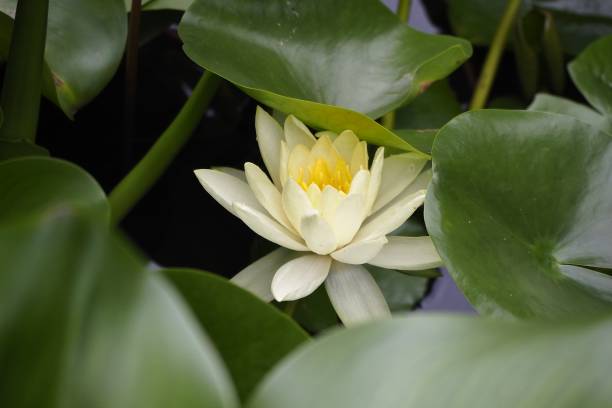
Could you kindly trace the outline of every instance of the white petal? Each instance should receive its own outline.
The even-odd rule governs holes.
[[[333,145],[346,162],[350,164],[355,147],[359,142],[358,138],[353,131],[349,130],[345,130],[333,141]]]
[[[362,141],[355,145],[351,158],[350,165],[351,174],[354,175],[360,170],[368,170],[368,157],[367,146],[366,142]]]
[[[273,300],[273,296],[271,290],[271,283],[276,272],[282,265],[295,258],[299,253],[291,251],[285,248],[278,248],[267,255],[252,263],[237,274],[229,281],[249,291],[263,300],[269,302]]]
[[[301,222],[300,230],[301,234],[310,250],[318,254],[325,255],[333,251],[337,248],[337,243],[334,231],[327,221],[324,220],[323,217],[318,214],[313,214],[304,217]]]
[[[335,188],[327,184],[324,188],[321,195],[321,200],[318,208],[321,214],[328,222],[332,223],[336,214],[336,210],[338,206],[346,196],[346,195],[340,192]]]
[[[379,147],[376,152],[372,165],[370,169],[370,181],[366,198],[366,213],[370,213],[373,205],[379,193],[379,189],[381,184],[381,180],[383,168],[384,161],[384,147]]]
[[[255,196],[262,206],[266,209],[268,213],[284,226],[291,231],[292,230],[295,232],[283,209],[281,195],[277,188],[272,183],[261,169],[255,164],[247,162],[245,165],[245,172],[248,183]]]
[[[370,263],[370,260],[377,256],[378,252],[384,247],[387,242],[387,238],[384,236],[370,240],[359,241],[348,245],[343,248],[336,251],[331,254],[332,258],[338,261],[349,264],[358,264]]]
[[[267,215],[248,206],[240,203],[235,203],[233,207],[236,214],[244,223],[256,233],[264,238],[281,246],[298,251],[307,251],[308,249],[300,238]]]
[[[281,186],[278,188],[282,190],[288,177],[288,169],[289,153],[287,145],[284,139],[281,143],[280,162],[280,167],[279,174]]]
[[[369,186],[371,176],[369,171],[364,169],[365,170],[360,170],[352,177],[351,185],[349,190],[349,194],[361,194],[365,197],[367,193]]]
[[[327,130],[325,131],[321,131],[316,133],[315,136],[318,138],[322,138],[320,137],[326,136],[333,142],[338,136],[338,134],[334,132]]]
[[[365,216],[365,196],[362,194],[351,194],[341,200],[332,219],[332,226],[339,246],[345,245],[351,241],[361,226]]]
[[[294,147],[300,144],[310,149],[315,144],[316,140],[308,128],[299,120],[294,115],[289,115],[285,121],[284,127],[285,139],[288,145],[289,151],[293,150]]]
[[[317,212],[313,207],[306,192],[292,179],[288,179],[284,187],[282,194],[282,202],[283,208],[290,222],[299,233],[300,229],[300,225],[302,218],[308,215],[316,214]]]
[[[420,270],[438,267],[443,264],[429,236],[415,237],[390,236],[388,244],[384,246],[380,252],[372,259],[367,263],[384,268],[400,270]]]
[[[280,164],[281,148],[280,144],[283,139],[283,130],[276,120],[263,109],[258,106],[256,112],[255,119],[256,137],[259,147],[260,152],[269,174],[277,187],[281,188],[280,177]]]
[[[233,214],[237,216],[232,205],[236,202],[243,203],[259,211],[263,210],[247,183],[233,176],[217,170],[207,169],[200,169],[193,171],[204,188],[216,201]]]
[[[391,205],[387,206],[378,212],[367,218],[365,222],[355,237],[353,242],[379,237],[387,234],[394,230],[404,223],[424,201],[427,190],[420,190],[415,193],[409,194],[402,193]]]
[[[333,262],[329,275],[325,283],[325,286],[331,302],[339,317],[346,326],[352,325],[370,320],[387,318],[391,316],[389,308],[380,289],[373,278],[363,266],[359,265],[350,265],[337,262]]]
[[[392,155],[385,159],[382,172],[382,177],[379,192],[372,208],[372,212],[376,212],[383,207],[404,190],[408,186],[413,183],[426,163],[428,161],[411,153]],[[417,189],[425,188],[424,186]]]
[[[216,170],[235,177],[245,182],[247,181],[246,178],[245,172],[242,170],[230,167],[220,166],[216,166],[211,169]]]
[[[277,301],[284,301],[295,300],[309,295],[321,285],[328,275],[332,259],[328,256],[316,255],[312,254],[303,256],[288,262],[278,269],[272,281],[271,289],[274,297]]]

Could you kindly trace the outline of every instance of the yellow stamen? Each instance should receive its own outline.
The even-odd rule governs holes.
[[[300,167],[296,182],[306,191],[310,185],[314,183],[322,190],[325,186],[329,185],[344,193],[348,193],[351,184],[352,178],[349,166],[342,158],[337,158],[334,169],[330,169],[330,164],[325,160],[319,157],[315,162],[308,165],[306,169]]]

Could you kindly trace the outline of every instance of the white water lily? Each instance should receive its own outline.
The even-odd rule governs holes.
[[[429,237],[396,237],[387,235],[404,223],[423,202],[431,171],[420,173],[427,161],[414,153],[399,154],[384,158],[384,147],[378,148],[370,167],[366,142],[360,141],[350,129],[338,134],[327,131],[313,135],[303,123],[293,116],[287,116],[283,129],[264,109],[258,108],[255,121],[258,145],[270,178],[254,163],[246,163],[243,171],[225,168],[195,170],[195,174],[208,193],[223,206],[239,218],[256,233],[281,247],[239,272],[232,280],[265,300],[290,301],[307,296],[324,283],[334,308],[343,322],[349,324],[390,315],[389,309],[378,286],[363,264],[403,270],[420,270],[440,265],[440,259]]]

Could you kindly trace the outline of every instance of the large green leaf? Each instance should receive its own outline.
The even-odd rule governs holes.
[[[601,36],[612,33],[612,3],[608,0],[524,0],[520,14],[525,14],[531,9],[543,10],[551,14],[554,18],[563,49],[570,54],[577,54],[589,43]],[[476,45],[489,45],[504,11],[506,0],[448,0],[448,15],[454,33],[466,38]]]
[[[292,113],[312,126],[337,131],[352,129],[363,139],[375,144],[410,150],[409,144],[372,120],[414,98],[429,84],[448,75],[472,54],[469,42],[457,38],[421,33],[403,24],[378,0],[346,0],[292,1],[276,0],[256,3],[246,0],[196,0],[185,13],[179,28],[185,51],[196,63],[232,82],[259,101],[285,113]]]
[[[606,340],[612,336],[612,319],[559,325],[492,321],[473,317],[433,315],[421,315],[403,319],[395,319],[336,332],[302,348],[280,364],[256,392],[248,408],[371,408],[423,407],[510,408],[574,407],[595,408],[607,406],[612,399],[612,388],[608,386],[610,369],[609,357],[612,353],[612,344]]]
[[[49,0],[49,13],[45,56],[44,87],[43,92],[70,117],[82,106],[95,97],[112,78],[121,60],[127,35],[127,20],[123,0]],[[12,27],[12,20],[14,16],[17,0],[0,0],[0,24],[0,58],[6,58]]]
[[[574,60],[568,66],[569,72],[574,82],[588,101],[597,109],[605,115],[612,116],[612,35],[600,39],[592,44]]]
[[[242,398],[246,397],[269,370],[283,357],[300,344],[308,339],[308,335],[285,314],[269,304],[265,303],[250,293],[218,276],[202,271],[183,269],[167,269],[165,274],[180,292],[219,351],[234,379],[238,392]]]
[[[0,407],[107,407],[111,408],[156,407],[237,407],[237,399],[228,376],[216,352],[199,329],[196,322],[169,285],[156,273],[145,269],[142,261],[134,256],[123,243],[109,236],[108,230],[97,223],[73,217],[69,209],[48,213],[42,219],[30,218],[25,222],[3,227],[0,231],[0,352]]]
[[[588,268],[612,268],[612,138],[606,133],[568,116],[541,112],[488,110],[466,113],[449,122],[437,135],[432,154],[434,175],[425,204],[425,215],[427,227],[441,256],[457,284],[474,306],[482,313],[523,318],[534,317],[557,317],[573,314],[583,315],[612,308],[612,276]]]
[[[97,182],[85,171],[73,164],[62,160],[40,157],[29,157],[0,162],[0,224],[20,217],[47,212],[58,207],[76,207],[89,210],[102,222],[109,221],[110,211],[104,192]]]

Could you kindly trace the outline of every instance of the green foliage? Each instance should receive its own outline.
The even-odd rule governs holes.
[[[110,80],[117,69],[122,57],[127,34],[127,21],[123,0],[49,0],[49,12],[43,84],[45,96],[58,105],[69,117],[73,117],[77,110],[96,96]],[[12,29],[12,21],[17,0],[0,0],[0,58],[6,58]]]
[[[559,324],[502,322],[470,317],[421,315],[405,319],[396,319],[336,332],[303,347],[284,361],[267,377],[250,402],[247,408],[304,408],[309,407],[332,408],[461,407],[477,408],[510,407],[540,408],[546,406],[566,408],[578,406],[592,408],[604,407],[612,398],[612,389],[608,388],[609,360],[604,357],[612,353],[610,343],[605,341],[612,333],[611,318]]]
[[[238,393],[243,399],[247,397],[254,387],[261,379],[277,362],[294,348],[308,339],[308,335],[293,321],[274,307],[263,302],[250,293],[215,275],[201,271],[185,269],[168,269],[163,271],[166,277],[171,281],[192,310],[201,326],[206,328],[207,333],[218,350],[235,382]]]
[[[248,94],[263,103],[286,113],[292,113],[313,127],[337,131],[351,129],[371,143],[409,150],[412,146],[372,120],[414,98],[430,83],[446,76],[471,55],[471,46],[459,38],[423,34],[402,24],[378,1],[360,0],[347,7],[342,1],[310,2],[269,1],[250,8],[251,3],[243,0],[221,1],[196,0],[185,14],[179,28],[185,51],[195,62],[237,85]]]
[[[0,224],[22,217],[32,215],[41,215],[58,208],[78,208],[91,213],[102,223],[107,223],[109,218],[109,208],[104,192],[95,180],[87,173],[75,165],[62,160],[40,157],[30,157],[0,162],[0,210]]]
[[[109,407],[237,407],[236,397],[228,376],[217,354],[175,293],[159,275],[146,269],[143,262],[95,220],[77,216],[68,208],[64,208],[0,227],[0,257],[3,261],[0,282],[0,358],[2,365],[0,388],[0,405],[10,407],[81,407],[86,406]]]
[[[440,254],[457,284],[475,307],[482,313],[500,316],[529,317],[562,317],[572,314],[582,315],[609,310],[612,299],[612,277],[591,268],[612,268],[612,217],[612,138],[606,133],[568,116],[537,112],[487,110],[467,113],[455,118],[438,133],[432,154],[434,175],[425,206],[426,224]]]

